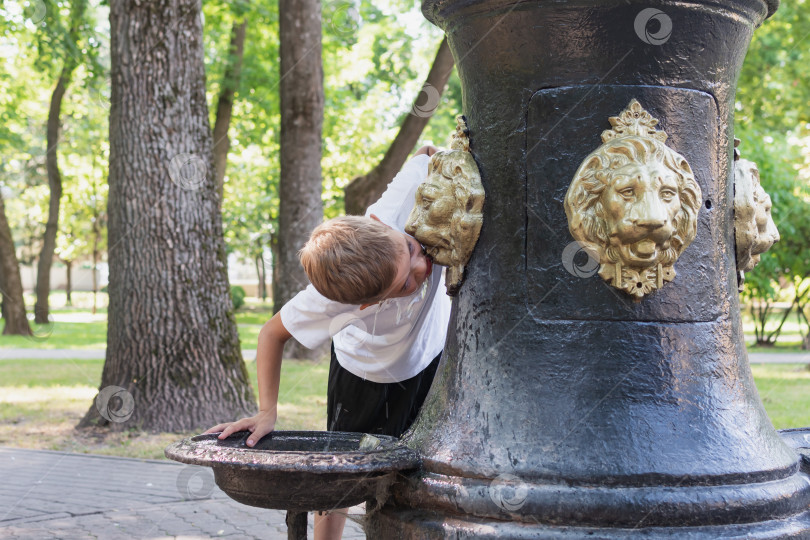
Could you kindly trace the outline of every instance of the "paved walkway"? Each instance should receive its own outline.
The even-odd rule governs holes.
[[[105,349],[51,349],[19,348],[0,348],[0,360],[9,359],[105,359]],[[810,363],[810,352],[803,353],[749,353],[750,363]],[[242,353],[245,360],[255,360],[256,353],[255,349],[243,349]]]
[[[216,486],[210,469],[167,461],[147,460],[0,447],[0,539],[98,539],[109,540],[152,539],[175,539],[191,540],[217,538],[279,540],[287,538],[284,512],[250,507],[231,500]],[[344,534],[345,540],[366,538],[358,524],[349,519]],[[363,509],[355,507],[349,512],[359,519]],[[310,514],[310,539],[312,535],[312,518]]]

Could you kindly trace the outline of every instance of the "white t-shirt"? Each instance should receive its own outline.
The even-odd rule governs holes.
[[[450,315],[451,301],[444,291],[443,267],[435,264],[430,275],[416,292],[406,297],[389,299],[360,311],[360,305],[342,304],[325,298],[311,284],[283,306],[280,312],[282,323],[292,336],[306,347],[314,348],[333,338],[336,358],[345,369],[357,376],[376,383],[388,383],[406,380],[420,373],[443,350]],[[416,189],[427,177],[429,156],[419,155],[409,160],[389,185],[382,197],[367,210],[366,215],[374,214],[384,223],[401,232],[414,205]]]

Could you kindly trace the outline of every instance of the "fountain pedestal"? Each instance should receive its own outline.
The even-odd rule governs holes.
[[[420,473],[394,483],[387,505],[370,517],[370,537],[423,538],[472,535],[489,538],[654,536],[684,538],[807,536],[810,532],[810,480],[795,450],[786,445],[770,423],[754,385],[743,340],[736,280],[733,223],[732,132],[735,83],[753,31],[777,6],[760,0],[635,3],[578,1],[424,0],[423,13],[446,32],[461,78],[471,143],[486,192],[483,228],[454,308],[445,356],[423,411],[404,441],[423,458]],[[667,145],[685,157],[701,190],[695,239],[677,260],[674,279],[639,300],[607,283],[572,242],[563,202],[579,165],[600,142],[599,136],[633,99],[638,100],[668,134]]]

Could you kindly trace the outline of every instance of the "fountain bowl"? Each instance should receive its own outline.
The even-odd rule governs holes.
[[[387,495],[388,489],[398,473],[418,469],[421,464],[418,455],[395,438],[381,435],[374,436],[360,433],[312,431],[275,431],[262,438],[252,448],[245,445],[250,432],[241,431],[219,441],[217,433],[200,435],[183,440],[166,447],[164,454],[170,459],[184,463],[212,467],[217,485],[227,494],[240,503],[263,508],[299,511],[318,511],[349,507],[371,499],[383,500]]]

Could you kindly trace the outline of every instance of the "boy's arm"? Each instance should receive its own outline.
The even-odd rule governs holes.
[[[423,146],[414,153],[414,157],[415,156],[423,154],[430,156],[431,156],[438,151],[438,148],[434,146],[430,145],[426,146]]]
[[[247,445],[252,446],[265,435],[273,431],[277,416],[277,408],[283,348],[291,336],[282,323],[280,313],[276,313],[262,328],[259,334],[256,359],[259,396],[259,412],[252,417],[241,419],[235,422],[220,424],[209,429],[204,433],[211,433],[222,431],[218,438],[222,439],[235,432],[245,430],[251,431],[252,435],[248,438]]]
[[[368,218],[372,214],[378,216],[381,221],[393,228],[402,231],[409,215],[414,205],[416,191],[427,175],[430,156],[430,147],[423,147],[409,160],[405,164],[399,172],[388,185],[385,191],[378,200],[367,208],[365,214]]]

